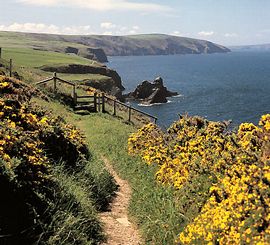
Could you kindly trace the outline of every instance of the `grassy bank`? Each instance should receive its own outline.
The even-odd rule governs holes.
[[[90,115],[85,116],[75,115],[62,105],[54,103],[46,103],[44,106],[56,112],[60,112],[71,122],[80,128],[85,134],[91,152],[95,155],[98,160],[101,155],[109,159],[111,163],[119,174],[130,183],[133,192],[129,210],[131,220],[137,223],[142,234],[146,244],[173,244],[174,240],[177,236],[179,231],[179,224],[183,223],[184,218],[180,211],[180,207],[176,202],[173,189],[164,187],[156,182],[154,174],[156,170],[155,168],[150,168],[143,163],[139,158],[129,156],[127,149],[127,141],[130,134],[137,129],[133,126],[125,123],[119,119],[106,114],[95,113]]]
[[[97,211],[107,209],[117,187],[111,175],[104,169],[103,164],[94,152],[90,152],[83,136],[77,128],[65,121],[64,116],[69,114],[58,102],[48,101],[47,97],[38,90],[20,81],[0,76],[0,193],[4,198],[0,204],[0,242],[4,244],[44,244],[98,244],[106,239],[101,224],[97,216]],[[62,111],[54,110],[55,107]]]
[[[103,163],[100,159],[101,155],[109,159],[114,167],[123,179],[127,179],[131,186],[133,193],[129,210],[131,219],[138,224],[146,244],[172,244],[179,231],[179,224],[183,219],[175,200],[173,189],[166,188],[156,183],[154,176],[156,169],[147,167],[139,158],[135,158],[128,155],[127,148],[127,140],[130,134],[136,130],[134,126],[127,123],[118,118],[105,114],[101,114],[97,113],[84,116],[74,114],[71,109],[63,105],[56,101],[45,101],[39,98],[32,98],[30,103],[36,103],[47,111],[51,111],[53,115],[61,115],[66,121],[75,125],[85,133],[87,143],[90,149],[91,157],[84,163],[83,167],[70,172],[64,168],[61,162],[53,167],[51,174],[53,178],[57,183],[59,194],[52,202],[53,211],[49,214],[55,218],[46,223],[42,224],[42,231],[40,239],[48,241],[49,244],[72,244],[72,240],[77,240],[82,242],[82,244],[94,244],[103,240],[102,226],[99,222],[96,215],[96,210],[105,210],[115,190],[115,186],[109,174],[104,168]],[[36,74],[30,70],[27,70],[29,78],[33,79]],[[29,66],[34,66],[31,60],[29,56]]]

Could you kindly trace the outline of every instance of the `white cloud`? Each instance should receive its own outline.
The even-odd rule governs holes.
[[[102,22],[100,25],[101,29],[106,29],[106,31],[101,34],[108,35],[118,35],[133,34],[137,34],[137,33],[140,29],[141,28],[137,25],[133,25],[135,26],[130,27],[119,25],[114,24],[110,22]]]
[[[132,30],[129,30],[128,34],[135,35],[133,34],[137,34],[140,28],[140,27],[136,25],[137,26],[134,26],[130,29]]]
[[[102,35],[112,35],[114,34],[110,31],[105,31],[107,32],[102,33]]]
[[[88,35],[93,34],[114,35],[118,35],[137,34],[140,29],[140,27],[136,25],[130,27],[117,25],[110,22],[104,22],[100,24],[99,28],[94,28],[89,25],[77,26],[63,26],[49,25],[42,23],[18,23],[14,23],[9,25],[0,25],[0,31],[11,31],[18,32],[41,33],[59,34],[74,35]]]
[[[149,3],[139,3],[133,2],[129,0],[75,0],[77,1],[71,0],[17,0],[18,2],[31,5],[42,6],[58,6],[71,7],[86,8],[99,11],[122,10],[147,11],[145,12],[167,12],[172,10],[173,9],[165,5]]]
[[[62,34],[71,34],[75,35],[84,34],[84,35],[91,34],[91,28],[89,25],[81,26],[64,26],[60,27],[55,25],[48,25],[41,23],[18,23],[14,23],[9,25],[0,25],[0,31],[7,31],[26,32],[41,33]]]
[[[132,29],[135,30],[139,30],[141,28],[138,26],[133,26]]]
[[[130,29],[129,34],[133,35],[137,33],[135,30],[131,30]]]
[[[224,37],[228,38],[232,38],[237,37],[239,36],[235,33],[226,33],[225,32]]]
[[[187,37],[191,35],[190,33],[183,33],[179,31],[172,31],[174,32],[170,33],[170,35],[183,37]]]
[[[170,34],[172,35],[179,36],[181,36],[181,33],[178,31],[174,31]]]
[[[202,31],[197,34],[200,36],[201,36],[205,37],[214,35],[214,31]]]
[[[104,22],[100,24],[100,27],[104,29],[115,29],[117,26],[114,24],[110,22]]]

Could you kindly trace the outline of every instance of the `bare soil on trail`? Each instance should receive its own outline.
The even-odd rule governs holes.
[[[118,192],[117,192],[115,197],[111,205],[111,210],[109,211],[103,212],[99,214],[100,218],[104,225],[104,229],[108,239],[106,243],[103,243],[103,245],[139,245],[143,243],[140,236],[138,230],[135,225],[131,223],[128,219],[128,207],[132,192],[128,182],[120,178],[113,168],[108,159],[102,157],[103,162],[104,161],[106,168],[112,175],[119,186]]]

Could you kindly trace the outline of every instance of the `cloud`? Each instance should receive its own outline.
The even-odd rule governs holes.
[[[135,26],[130,27],[119,25],[117,25],[111,22],[102,22],[100,25],[101,29],[106,29],[106,31],[101,34],[108,35],[120,35],[133,34],[137,34],[137,33],[140,29],[141,28],[137,25],[133,25]]]
[[[224,37],[228,38],[232,38],[237,37],[239,36],[235,33],[226,33],[225,32]]]
[[[93,34],[114,35],[118,35],[137,34],[140,29],[140,27],[136,25],[132,26],[133,27],[123,26],[117,25],[110,22],[103,22],[100,24],[100,28],[95,28],[89,25],[75,26],[63,26],[49,25],[42,23],[18,23],[14,23],[9,25],[0,25],[0,31],[12,31],[17,32],[40,33],[60,34],[73,35],[88,35]]]
[[[141,28],[138,26],[133,26],[132,29],[135,30],[139,30]]]
[[[48,25],[41,23],[16,23],[16,22],[10,25],[0,25],[0,31],[7,31],[26,32],[41,33],[62,34],[70,34],[74,35],[85,34],[83,35],[91,34],[91,28],[89,25],[81,26],[64,26],[60,27],[55,25]]]
[[[183,37],[187,37],[191,35],[190,33],[183,33],[179,31],[172,31],[174,32],[170,33],[170,35]]]
[[[137,34],[140,28],[139,26],[134,26],[129,30],[128,34],[132,35]]]
[[[214,31],[202,31],[197,34],[200,36],[201,36],[205,37],[214,35]]]
[[[18,0],[16,1],[25,4],[40,6],[44,6],[53,7],[57,6],[66,7],[71,7],[86,8],[99,11],[122,10],[144,11],[149,12],[169,12],[173,9],[168,6],[159,4],[149,3],[139,3],[133,2],[129,0],[75,0],[77,1],[71,0]]]
[[[110,22],[104,22],[100,24],[100,27],[103,29],[115,29],[117,26],[114,24]]]
[[[114,34],[110,31],[105,31],[107,32],[103,32],[102,35],[112,35]]]

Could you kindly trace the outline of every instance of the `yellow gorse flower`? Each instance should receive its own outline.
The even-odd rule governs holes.
[[[156,164],[158,168],[155,178],[161,183],[174,186],[176,190],[184,187],[189,181],[203,172],[208,174],[210,180],[215,180],[209,191],[209,198],[205,203],[198,216],[186,226],[175,242],[183,244],[270,244],[270,212],[269,208],[270,200],[270,114],[261,116],[259,127],[251,123],[244,123],[239,126],[238,133],[225,133],[226,127],[224,123],[210,122],[201,118],[185,116],[175,123],[165,132],[161,131],[156,125],[150,124],[142,128],[138,132],[131,135],[128,141],[129,154],[139,154],[147,164]]]

